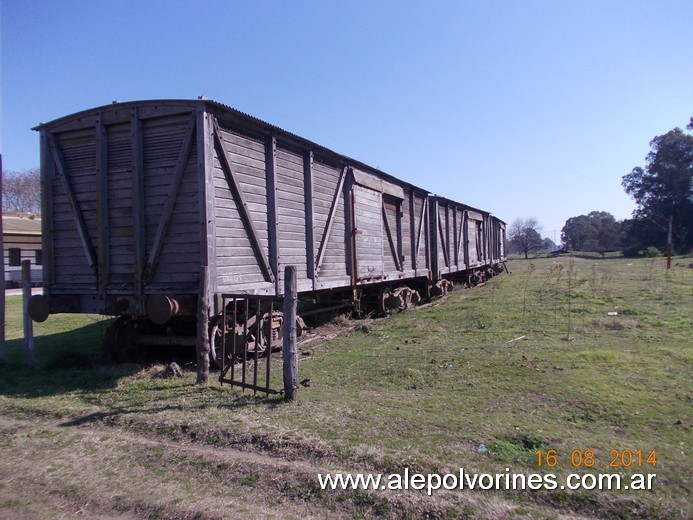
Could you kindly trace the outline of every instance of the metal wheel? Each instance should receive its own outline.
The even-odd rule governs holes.
[[[389,288],[385,287],[380,290],[378,298],[378,310],[381,315],[386,316],[392,312],[388,306],[388,300],[391,296],[391,292]]]
[[[237,338],[238,326],[235,326],[227,316],[227,322],[225,344],[226,361],[224,362],[222,358],[222,336],[223,332],[222,322],[223,318],[222,315],[218,315],[210,320],[209,329],[209,338],[210,348],[209,352],[210,360],[216,364],[220,369],[234,362],[234,357],[237,349],[235,347],[239,339],[243,341],[242,332],[242,328],[240,332],[241,337]]]
[[[135,322],[131,318],[124,316],[120,316],[115,321],[106,331],[102,344],[104,353],[116,363],[123,363],[133,361],[136,355],[136,346],[134,342],[134,337],[137,333],[135,329]]]

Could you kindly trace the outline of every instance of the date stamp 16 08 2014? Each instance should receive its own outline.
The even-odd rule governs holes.
[[[604,467],[615,468],[641,467],[646,466],[657,467],[657,455],[655,449],[647,451],[624,449],[613,449],[608,451],[608,456],[600,455],[592,449],[581,450],[575,449],[568,453],[562,453],[555,449],[535,451],[538,467],[545,467],[600,468]]]

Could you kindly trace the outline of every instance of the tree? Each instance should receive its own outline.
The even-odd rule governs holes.
[[[541,250],[544,246],[544,242],[539,233],[541,227],[535,218],[521,219],[517,218],[511,225],[509,229],[509,236],[511,248],[525,255],[525,259],[531,253]]]
[[[2,171],[2,207],[3,211],[13,211],[33,213],[37,214],[41,212],[41,189],[40,172],[37,168],[20,172],[16,171]]]
[[[622,179],[622,185],[627,193],[633,197],[637,204],[633,219],[629,225],[629,239],[646,236],[656,242],[644,245],[646,247],[652,245],[663,248],[667,241],[670,220],[673,228],[673,241],[675,249],[681,252],[685,252],[693,247],[693,137],[677,127],[666,134],[656,137],[650,142],[651,150],[647,155],[645,168],[636,167]],[[638,227],[648,227],[648,233],[638,233]],[[693,116],[687,128],[693,131]],[[658,231],[652,236],[653,229]]]
[[[590,251],[603,253],[607,251],[614,251],[620,249],[622,232],[621,225],[609,212],[592,211],[587,215],[582,215],[568,219],[561,232],[561,238],[568,248],[577,251]]]
[[[543,239],[543,243],[542,250],[548,252],[555,251],[557,248],[556,244],[549,238],[547,237]]]

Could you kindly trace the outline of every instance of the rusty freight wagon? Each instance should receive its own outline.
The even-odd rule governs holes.
[[[202,99],[116,103],[70,115],[35,128],[40,132],[43,205],[44,294],[31,299],[31,316],[39,322],[58,312],[93,313],[119,316],[104,342],[116,350],[131,345],[135,330],[139,342],[194,344],[197,298],[201,292],[210,303],[211,322],[223,312],[222,295],[282,295],[284,265],[297,266],[299,295],[309,295],[318,308],[351,304],[357,309],[370,298],[386,312],[389,305],[407,305],[418,289],[427,291],[445,275],[464,273],[502,261],[503,252],[487,242],[500,236],[490,234],[490,215],[459,205],[443,225],[431,217],[431,207],[444,208],[445,204],[424,190],[260,120],[213,101]],[[200,268],[207,265],[208,282],[200,288]],[[483,253],[467,251],[466,244],[485,248]],[[445,254],[435,255],[443,243]]]

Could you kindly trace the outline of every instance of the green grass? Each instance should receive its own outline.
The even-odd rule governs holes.
[[[42,323],[33,323],[35,358],[37,365],[44,366],[59,363],[70,365],[71,363],[83,367],[97,361],[100,356],[100,343],[103,333],[112,320],[102,316],[78,314],[59,314],[50,316],[48,320]],[[24,358],[24,342],[22,300],[22,296],[11,296],[6,298],[6,332],[5,361],[12,365],[20,364]]]
[[[512,273],[494,278],[483,287],[453,293],[431,305],[383,319],[312,349],[311,356],[300,356],[299,379],[309,378],[312,386],[300,389],[298,405],[285,404],[278,398],[261,398],[216,384],[196,386],[192,372],[182,379],[150,379],[145,371],[99,364],[68,371],[54,361],[62,348],[96,358],[101,324],[80,316],[82,327],[72,335],[65,317],[52,317],[37,332],[37,356],[44,368],[32,372],[21,367],[21,346],[10,342],[7,362],[0,368],[0,411],[16,417],[47,417],[75,425],[112,425],[142,434],[173,439],[185,439],[216,447],[234,446],[281,456],[384,471],[450,471],[539,472],[535,451],[557,450],[560,464],[552,470],[560,475],[591,470],[569,467],[572,450],[594,450],[597,463],[608,465],[610,450],[657,451],[657,466],[615,468],[624,474],[657,472],[654,491],[497,493],[537,517],[552,518],[556,510],[571,509],[585,516],[630,517],[686,517],[689,513],[691,367],[693,320],[693,269],[687,268],[693,258],[677,258],[667,273],[665,259],[584,258],[562,257],[554,259],[513,260],[508,265]],[[261,488],[267,478],[252,471],[239,480],[242,487]],[[467,503],[460,507],[486,517],[482,505]],[[275,388],[281,388],[281,366],[273,368]],[[360,498],[350,497],[352,508]],[[480,443],[489,449],[479,453]]]

